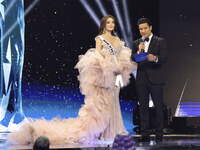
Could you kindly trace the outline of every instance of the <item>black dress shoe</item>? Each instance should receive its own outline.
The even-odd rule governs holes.
[[[150,142],[150,136],[142,136],[142,138],[137,141],[139,142]]]
[[[156,142],[163,142],[163,135],[156,135]]]
[[[163,131],[161,130],[155,130],[154,133],[156,136],[156,142],[162,142],[163,140]]]

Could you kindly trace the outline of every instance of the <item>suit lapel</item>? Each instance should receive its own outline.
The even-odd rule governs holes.
[[[148,52],[151,53],[154,48],[153,49],[155,41],[155,37],[153,35],[149,45]]]

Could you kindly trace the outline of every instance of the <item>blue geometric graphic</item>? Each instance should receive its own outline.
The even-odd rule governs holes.
[[[8,105],[12,106],[11,107],[9,111],[13,113],[13,119],[17,116],[22,118],[23,119],[24,117],[22,108],[22,104],[21,87],[22,72],[24,57],[24,26],[25,28],[24,21],[24,7],[23,0],[0,0],[0,12],[1,16],[0,20],[1,34],[1,66],[0,89],[0,121],[1,121],[5,118],[7,111]]]
[[[179,110],[177,116],[181,117],[192,116],[200,116],[200,102],[195,102],[192,101],[188,102],[181,102],[179,106]]]

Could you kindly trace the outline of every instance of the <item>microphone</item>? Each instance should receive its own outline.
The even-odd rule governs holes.
[[[142,41],[144,44],[145,40],[145,37],[142,37],[141,39],[141,43]],[[141,53],[144,53],[146,51],[143,49],[141,49]]]
[[[145,37],[142,37],[141,40],[143,42],[145,42]]]
[[[142,37],[141,39],[141,43],[142,41],[144,44],[145,40],[147,43],[149,40],[149,38],[147,37]],[[144,53],[146,51],[143,49],[141,49],[141,52]]]

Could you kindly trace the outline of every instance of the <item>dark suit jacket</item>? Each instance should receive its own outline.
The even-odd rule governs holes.
[[[148,50],[149,53],[154,55],[158,57],[158,61],[157,63],[148,61],[148,60],[146,61],[138,62],[138,66],[136,80],[136,84],[138,85],[144,83],[146,80],[146,76],[152,84],[163,84],[165,83],[164,79],[163,70],[163,65],[167,60],[167,48],[166,43],[164,39],[156,36],[153,36],[150,42]],[[133,42],[132,58],[134,61],[134,54],[136,54],[138,50],[138,45],[140,44],[141,40],[141,38]]]

